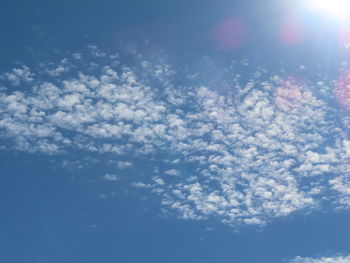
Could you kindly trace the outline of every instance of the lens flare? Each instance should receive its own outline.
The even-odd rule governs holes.
[[[218,49],[222,51],[229,51],[240,47],[246,42],[248,35],[248,28],[246,24],[243,20],[235,18],[231,18],[221,22],[214,30],[214,38],[215,44]]]
[[[293,18],[288,18],[281,25],[279,34],[280,40],[284,45],[291,46],[296,45],[302,42],[304,35],[304,33],[302,27],[300,23],[297,19]]]

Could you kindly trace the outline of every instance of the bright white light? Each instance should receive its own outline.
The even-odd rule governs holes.
[[[313,8],[314,8],[325,13],[335,16],[342,19],[346,18],[350,18],[350,0],[310,0]]]

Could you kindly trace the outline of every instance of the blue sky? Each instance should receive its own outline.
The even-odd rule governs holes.
[[[349,71],[350,21],[312,7],[308,1],[236,1],[232,0],[144,1],[90,1],[64,1],[4,1],[0,14],[0,154],[1,177],[0,260],[8,263],[35,262],[177,262],[350,263],[350,135],[350,75]]]

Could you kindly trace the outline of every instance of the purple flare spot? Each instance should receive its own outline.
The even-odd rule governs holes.
[[[347,72],[341,76],[336,84],[334,92],[335,92],[335,95],[338,101],[342,106],[348,110],[350,110],[350,72]]]
[[[246,42],[248,35],[248,28],[245,22],[240,19],[234,18],[230,18],[218,24],[214,30],[214,38],[215,44],[218,49],[222,51],[229,51],[240,47]]]
[[[302,29],[301,28],[300,24],[297,20],[293,18],[289,18],[283,22],[280,28],[280,41],[284,44],[290,46],[296,45],[302,42],[304,33]]]

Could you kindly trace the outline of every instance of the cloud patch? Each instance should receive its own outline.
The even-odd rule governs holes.
[[[276,218],[287,216],[306,209],[316,209],[329,202],[335,207],[350,207],[350,192],[348,172],[349,142],[342,118],[344,112],[334,107],[324,94],[333,94],[326,85],[314,87],[312,83],[303,83],[277,76],[268,77],[262,70],[242,84],[234,69],[227,68],[225,83],[231,83],[223,92],[218,91],[215,85],[200,80],[201,72],[196,73],[196,79],[184,77],[191,74],[178,72],[169,65],[163,55],[153,58],[146,58],[131,46],[125,62],[119,55],[110,55],[90,45],[87,52],[75,53],[57,63],[41,64],[39,68],[23,66],[20,75],[17,68],[0,76],[4,90],[0,92],[0,128],[2,149],[54,155],[58,153],[68,155],[74,151],[84,156],[95,155],[107,155],[115,158],[116,169],[139,169],[148,175],[136,178],[132,185],[139,188],[146,188],[161,198],[161,204],[168,212],[185,219],[199,220],[213,218],[230,225],[263,225]],[[105,174],[104,179],[111,181],[118,180],[113,174]],[[31,83],[29,89],[22,89],[23,82]]]
[[[350,256],[340,256],[336,257],[332,257],[314,258],[306,258],[298,257],[291,261],[289,262],[292,263],[350,263]]]

